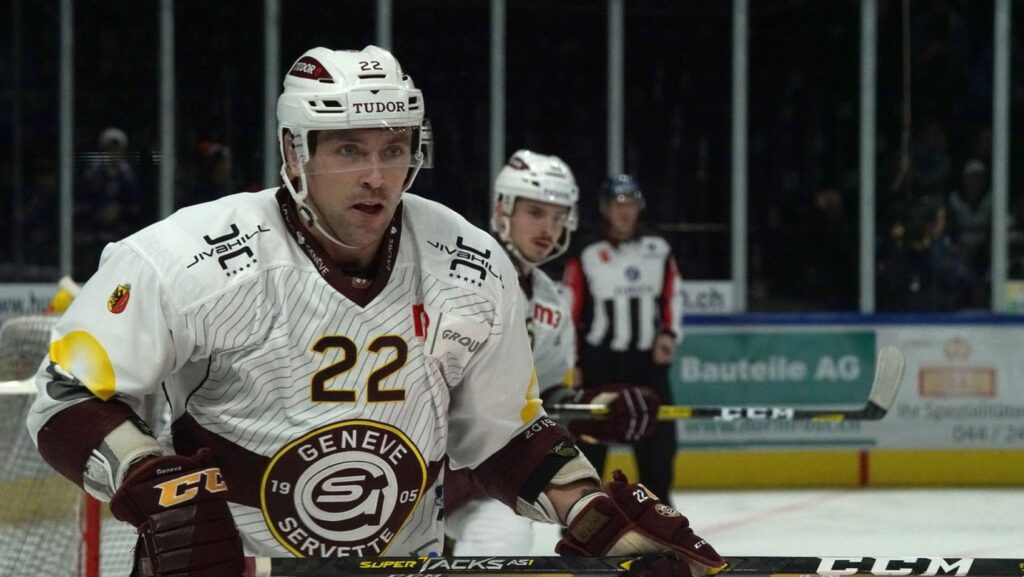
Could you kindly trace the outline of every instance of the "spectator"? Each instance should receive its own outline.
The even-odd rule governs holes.
[[[904,232],[891,256],[881,265],[878,277],[879,294],[878,305],[879,310],[901,312],[919,311],[942,312],[957,310],[967,306],[971,287],[966,267],[962,263],[958,247],[952,244],[945,232],[946,224],[946,208],[942,201],[934,197],[922,197],[909,211]]]
[[[961,188],[951,193],[949,203],[952,220],[952,229],[957,242],[963,250],[966,261],[972,273],[976,275],[983,275],[988,268],[988,255],[992,213],[991,198],[987,184],[987,170],[984,163],[975,159],[965,163],[961,177]]]
[[[221,143],[205,140],[201,140],[197,147],[198,163],[198,171],[186,198],[182,201],[181,206],[186,206],[215,200],[223,196],[237,192],[237,187],[233,178],[233,165],[231,149]]]
[[[913,193],[918,196],[930,196],[946,193],[950,172],[950,160],[948,150],[948,140],[945,127],[939,120],[932,118],[925,122],[915,139],[912,163],[912,179]]]
[[[78,235],[76,239],[77,249],[75,278],[89,278],[97,266],[100,253],[105,245],[129,234],[140,227],[139,217],[143,211],[143,192],[135,167],[129,162],[127,153],[129,142],[126,132],[116,127],[110,127],[100,132],[97,143],[99,149],[98,160],[89,167],[84,175],[80,192],[76,199],[75,215],[94,224],[88,228],[91,233]]]
[[[806,301],[816,303],[826,310],[855,310],[857,306],[857,245],[855,224],[846,213],[842,193],[838,187],[826,185],[818,189],[814,196],[810,211],[805,213],[804,236],[797,242],[804,252],[799,264],[802,268],[801,290]]]

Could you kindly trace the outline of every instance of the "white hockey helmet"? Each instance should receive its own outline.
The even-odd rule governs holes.
[[[278,100],[277,110],[279,147],[283,162],[281,172],[285,184],[295,200],[302,215],[312,224],[318,225],[316,217],[307,200],[308,189],[305,166],[311,158],[309,134],[314,131],[370,128],[413,129],[413,149],[402,191],[408,190],[420,169],[432,166],[432,140],[428,121],[425,117],[422,94],[391,53],[377,46],[369,45],[361,50],[335,50],[319,47],[308,50],[292,66],[283,81],[284,89]],[[296,190],[289,179],[285,146],[285,131],[290,132],[300,165],[291,167],[302,183],[301,190]]]
[[[499,217],[495,211],[491,224],[493,230],[515,256],[525,261],[511,240],[509,234],[510,225],[508,218],[513,212],[517,199],[524,198],[567,207],[569,210],[562,237],[556,241],[556,249],[543,260],[532,264],[542,264],[558,257],[568,249],[572,232],[576,231],[578,220],[577,205],[579,190],[572,172],[568,165],[557,156],[541,154],[522,149],[515,152],[498,174],[494,184],[495,202],[502,205],[505,217]]]

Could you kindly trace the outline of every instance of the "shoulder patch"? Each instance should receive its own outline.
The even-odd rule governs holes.
[[[493,260],[495,253],[492,247],[474,246],[468,242],[460,234],[452,244],[439,240],[428,240],[427,244],[433,249],[449,257],[449,264],[447,274],[449,278],[463,281],[478,287],[483,285],[489,277],[495,278],[504,289],[505,284],[503,276],[497,269]]]
[[[262,233],[271,231],[265,224],[258,224],[242,231],[237,224],[232,223],[227,230],[215,232],[215,236],[207,233],[201,237],[207,247],[190,256],[189,263],[185,268],[190,268],[203,261],[210,260],[216,260],[221,271],[228,277],[240,273],[254,265],[257,261],[257,256],[252,247],[256,244],[252,242],[253,238]]]
[[[107,307],[110,312],[114,314],[121,314],[125,309],[130,299],[131,291],[131,284],[127,283],[117,284],[107,302]]]

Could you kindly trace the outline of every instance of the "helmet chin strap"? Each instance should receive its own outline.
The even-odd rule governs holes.
[[[358,250],[366,246],[355,246],[343,242],[321,224],[321,220],[314,204],[308,197],[308,186],[305,172],[300,165],[299,170],[299,175],[302,188],[302,193],[297,192],[287,174],[286,165],[282,165],[281,174],[283,180],[297,206],[300,216],[307,226],[314,228],[333,243],[346,249]]]
[[[540,263],[536,263],[529,260],[523,255],[513,241],[505,241],[504,244],[506,249],[515,259],[524,276],[528,276]]]
[[[529,276],[535,268],[553,259],[560,255],[562,251],[555,251],[547,257],[537,262],[530,260],[525,256],[512,239],[510,232],[510,222],[508,216],[499,217],[499,226],[498,235],[507,251],[516,261],[523,276]]]
[[[516,258],[523,270],[524,274],[529,274],[533,269],[556,259],[566,252],[568,248],[570,231],[566,230],[563,234],[566,240],[564,243],[557,243],[555,249],[539,261],[532,261],[526,258],[511,239],[503,237],[501,238],[509,253]]]

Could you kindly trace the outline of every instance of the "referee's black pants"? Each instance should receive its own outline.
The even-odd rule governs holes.
[[[582,374],[582,385],[585,390],[611,384],[625,384],[650,387],[657,393],[664,404],[672,403],[668,383],[668,367],[654,365],[650,351],[634,351],[618,352],[603,348],[590,346],[584,343],[580,351],[580,367]],[[640,481],[665,502],[669,503],[676,446],[676,429],[673,421],[660,421],[651,436],[631,444],[639,471]],[[586,457],[591,461],[599,473],[603,472],[608,450],[608,444],[581,444],[581,448]]]

